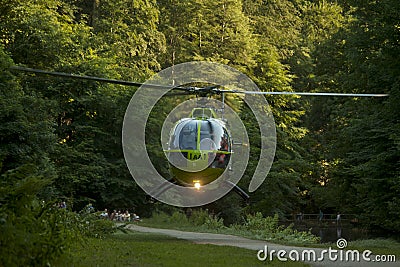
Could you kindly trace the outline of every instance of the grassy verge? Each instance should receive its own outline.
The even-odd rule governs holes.
[[[349,241],[347,246],[344,250],[358,250],[360,253],[366,250],[370,250],[374,255],[395,255],[396,259],[400,259],[400,244],[398,241],[391,239],[378,238],[376,239],[367,239],[363,240]],[[336,243],[321,243],[319,244],[305,244],[304,247],[324,248],[328,249],[330,247],[333,249],[337,249]]]
[[[146,226],[156,228],[173,229],[185,231],[200,232],[219,233],[235,235],[253,239],[263,240],[274,243],[293,246],[315,247],[322,248],[327,248],[331,247],[335,250],[337,248],[336,243],[318,243],[308,242],[301,238],[293,238],[284,240],[280,240],[280,235],[276,236],[277,238],[266,239],[265,236],[257,235],[257,232],[247,230],[242,228],[226,227],[211,227],[208,225],[195,225],[188,220],[185,220],[181,218],[173,218],[173,216],[167,216],[164,214],[154,216],[151,218],[145,219],[139,224],[142,226]],[[366,240],[349,241],[346,249],[357,250],[361,251],[368,250],[372,251],[373,254],[378,255],[396,255],[396,258],[400,258],[400,244],[398,241],[391,239],[368,239]]]
[[[380,255],[396,255],[396,259],[400,259],[400,243],[394,240],[390,239],[368,239],[364,240],[360,240],[354,241],[349,242],[347,249],[357,250],[361,251],[368,250],[372,251],[373,254]]]
[[[130,266],[267,266],[308,266],[298,262],[280,262],[276,260],[271,262],[262,262],[258,261],[255,251],[232,247],[222,246],[194,244],[190,242],[162,235],[143,233],[132,232],[128,233],[117,233],[109,236],[103,239],[90,238],[84,245],[77,244],[71,248],[69,252],[58,261],[55,266]]]

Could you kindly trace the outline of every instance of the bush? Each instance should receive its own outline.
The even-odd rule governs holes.
[[[198,210],[193,211],[191,215],[189,220],[193,225],[198,226],[204,225],[209,218],[209,215],[207,211],[205,210],[200,209]]]
[[[114,222],[110,220],[107,220],[99,218],[96,214],[92,213],[87,214],[83,213],[77,214],[79,229],[81,233],[82,233],[84,237],[88,237],[103,238],[110,234],[114,233],[116,230],[116,226]]]
[[[151,219],[152,224],[156,226],[157,227],[162,227],[166,225],[172,225],[176,227],[183,227],[190,226],[190,223],[185,214],[179,211],[174,211],[171,216],[164,212],[153,212]]]
[[[181,212],[177,211],[175,211],[170,218],[170,223],[172,223],[177,224],[183,226],[189,225],[189,222],[185,214]]]
[[[151,221],[155,224],[158,225],[162,225],[170,222],[170,218],[171,216],[164,212],[153,212],[151,217]]]
[[[223,219],[213,215],[211,215],[205,210],[196,210],[192,212],[189,219],[186,214],[181,211],[174,211],[171,216],[163,212],[159,212],[153,213],[151,220],[151,224],[156,227],[163,227],[168,226],[178,228],[185,228],[185,229],[194,227],[199,228],[216,230],[217,229],[225,228],[223,223]]]
[[[81,240],[82,237],[78,229],[74,213],[55,207],[53,203],[41,205],[36,201],[32,201],[25,211],[23,215],[11,212],[2,205],[0,213],[1,220],[0,227],[0,266],[39,266],[48,265],[64,253],[71,244],[77,240]]]
[[[293,229],[293,225],[286,227],[279,225],[279,218],[277,214],[273,217],[264,217],[259,212],[254,215],[247,215],[246,219],[246,223],[242,225],[236,225],[231,228],[238,230],[246,232],[251,235],[255,236],[256,238],[265,240],[284,241],[294,243],[319,243],[319,238],[311,233],[311,231],[298,231]]]
[[[217,216],[211,215],[206,219],[206,220],[204,224],[203,224],[206,228],[214,230],[226,228],[224,225],[223,220],[222,218],[218,218]]]
[[[110,221],[101,220],[93,214],[78,214],[58,206],[56,202],[49,201],[45,202],[41,200],[37,197],[41,191],[51,182],[42,177],[32,175],[35,171],[33,165],[24,165],[16,169],[7,172],[0,177],[0,266],[42,266],[49,265],[63,254],[74,243],[78,241],[82,241],[85,236],[102,237],[114,231],[114,224]]]
[[[45,203],[37,198],[38,193],[51,182],[42,177],[31,175],[36,172],[34,165],[24,165],[20,167],[5,173],[1,176],[0,191],[0,266],[39,266],[48,265],[54,260],[58,258],[68,247],[72,241],[80,238],[80,234],[76,227],[74,214],[58,207],[50,202]]]
[[[247,215],[246,219],[246,223],[244,225],[247,230],[255,231],[259,231],[274,232],[278,229],[279,225],[278,227],[279,218],[277,214],[276,213],[274,217],[269,217],[263,218],[262,214],[258,211],[255,215],[251,215],[251,214]]]

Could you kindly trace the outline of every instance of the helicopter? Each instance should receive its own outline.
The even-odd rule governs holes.
[[[172,163],[171,170],[173,175],[181,184],[198,188],[203,184],[208,184],[213,181],[222,174],[223,170],[228,166],[229,160],[232,153],[232,147],[231,136],[223,121],[216,118],[215,112],[210,108],[196,108],[192,110],[189,118],[183,118],[177,122],[170,136],[169,149],[165,151],[169,154],[168,160]],[[191,172],[196,173],[196,179],[192,180],[192,175],[187,175]],[[187,170],[177,168],[180,166]],[[197,171],[199,166],[202,170]]]
[[[168,159],[171,178],[163,181],[149,191],[144,190],[153,198],[157,198],[172,187],[177,186],[193,189],[197,191],[215,183],[221,175],[231,168],[235,142],[232,139],[230,126],[223,117],[216,116],[215,107],[208,107],[203,104],[193,108],[189,115],[179,119],[173,126],[169,133],[169,139],[164,150]],[[264,95],[287,95],[310,96],[365,97],[385,97],[389,94],[338,93],[326,92],[312,92],[252,91],[232,89],[227,89],[220,85],[202,86],[192,86],[153,84],[112,79],[36,69],[19,66],[12,66],[10,70],[62,77],[72,79],[90,80],[99,82],[139,87],[145,85],[146,90],[157,89],[180,91],[184,95],[194,95],[201,98],[206,98],[215,95],[222,96],[222,104],[224,105],[225,94]],[[247,202],[249,195],[234,182],[227,180],[228,188],[233,190]],[[253,192],[260,184],[250,185],[248,191]],[[194,206],[190,204],[185,206]]]
[[[203,187],[213,182],[221,176],[226,170],[231,171],[232,165],[231,157],[234,152],[233,146],[246,146],[248,142],[234,142],[232,137],[231,128],[228,120],[218,116],[215,108],[204,106],[204,100],[196,100],[203,103],[198,107],[194,107],[190,113],[189,117],[179,119],[172,128],[169,134],[169,141],[167,147],[164,151],[168,160],[170,173],[173,178],[162,184],[150,193],[152,196],[156,197],[169,189],[172,184],[176,184],[187,187],[192,187],[198,191]],[[234,191],[247,202],[249,195],[242,189],[234,183],[229,181],[225,181],[228,185],[233,187]],[[238,153],[237,149],[234,153]]]

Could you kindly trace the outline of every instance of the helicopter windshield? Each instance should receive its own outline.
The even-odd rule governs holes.
[[[223,126],[219,123],[215,121],[211,120],[201,121],[200,136],[200,150],[221,150],[228,151],[229,147],[227,147],[224,143],[228,144],[230,143],[223,140],[228,140],[228,135],[226,131]]]
[[[180,134],[178,139],[179,145],[175,146],[182,150],[195,150],[197,147],[197,123],[195,120],[191,120],[184,123],[183,123],[182,127],[178,127],[182,129],[176,129],[176,134]]]
[[[229,135],[225,127],[219,122],[216,120],[210,119],[208,120],[186,120],[181,122],[177,124],[171,137],[171,143],[170,149],[191,150],[209,150],[230,151],[230,142]],[[199,143],[198,142],[198,137],[200,137]],[[200,125],[200,133],[198,128]]]

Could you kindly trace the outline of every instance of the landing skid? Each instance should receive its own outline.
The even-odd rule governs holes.
[[[232,182],[230,181],[225,181],[229,186],[233,186],[233,188],[234,192],[238,194],[243,199],[247,204],[250,198],[250,196],[241,188]]]

